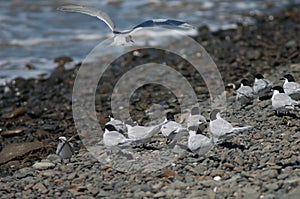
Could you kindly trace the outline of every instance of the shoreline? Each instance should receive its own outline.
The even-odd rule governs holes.
[[[178,161],[174,167],[170,166],[151,174],[124,174],[102,165],[90,157],[82,155],[84,150],[79,137],[75,137],[75,150],[78,155],[67,165],[62,165],[54,161],[54,166],[43,171],[31,167],[34,163],[44,159],[49,159],[49,154],[54,154],[59,136],[71,137],[76,131],[73,120],[72,111],[72,89],[78,66],[73,69],[67,70],[61,65],[55,69],[47,80],[17,78],[8,84],[10,90],[0,87],[0,155],[1,177],[0,194],[5,195],[9,198],[22,190],[27,185],[27,189],[23,191],[24,197],[49,195],[53,196],[78,197],[83,196],[124,198],[129,197],[170,197],[179,198],[184,196],[195,197],[203,197],[218,196],[222,198],[231,197],[239,197],[252,198],[251,194],[272,198],[287,198],[293,194],[299,194],[300,190],[299,147],[299,138],[292,138],[293,135],[300,131],[299,118],[280,118],[274,115],[268,101],[258,102],[244,110],[232,114],[231,121],[248,124],[259,125],[252,134],[242,138],[237,137],[225,145],[215,147],[208,157],[199,160],[189,157]],[[232,83],[237,85],[242,78],[248,78],[252,81],[254,74],[260,72],[277,85],[283,84],[279,79],[286,73],[293,73],[297,82],[300,82],[300,39],[297,33],[300,29],[300,6],[293,6],[271,16],[261,16],[255,26],[240,26],[236,29],[214,32],[210,32],[204,28],[199,29],[196,39],[208,52],[218,67],[225,85]],[[102,126],[108,120],[107,116],[110,111],[108,104],[102,101],[108,99],[113,83],[109,81],[99,95],[100,103],[96,104],[98,120]],[[208,95],[200,76],[188,67],[188,71],[184,71],[187,77],[199,91],[197,95],[206,100]],[[134,104],[139,110],[134,110],[134,118],[144,117],[143,103],[147,102],[147,97],[153,97],[151,92],[141,91],[143,98],[135,97],[140,100]],[[112,70],[103,81],[120,76],[122,72],[128,70],[126,62],[122,63],[121,59],[121,70]],[[160,88],[161,100],[166,100],[178,110],[178,101],[170,102],[164,90]],[[228,90],[228,102],[231,109],[234,99],[234,92]],[[57,181],[69,188],[65,190],[52,184]],[[16,153],[22,143],[29,143],[22,152]],[[3,149],[12,152],[13,156],[4,156]],[[152,54],[154,58],[158,58],[165,54],[160,52]],[[153,59],[146,56],[148,52],[142,52],[146,61]],[[218,182],[212,179],[216,176],[221,176],[222,180]],[[173,59],[174,64],[183,63],[179,60]],[[209,113],[209,108],[205,107],[204,112]],[[193,160],[198,162],[196,166],[192,165]],[[43,178],[47,178],[47,182],[43,182]],[[213,191],[214,187],[218,187],[217,191]],[[87,166],[91,171],[85,169]],[[77,169],[78,164],[81,169]],[[162,60],[167,62],[171,60]]]

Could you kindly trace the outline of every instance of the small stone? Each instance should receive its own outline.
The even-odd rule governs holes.
[[[277,179],[281,180],[285,179],[290,175],[286,173],[284,173],[279,175],[278,175]]]
[[[96,196],[99,192],[98,188],[97,187],[92,185],[93,184],[87,184],[87,186],[86,186],[89,192],[92,193],[93,196]]]
[[[216,181],[220,181],[221,179],[221,177],[219,176],[215,176],[213,179]]]
[[[243,165],[244,164],[244,160],[240,157],[239,156],[235,157],[234,161],[239,165]]]
[[[33,176],[33,170],[32,172],[31,168],[23,168],[21,169],[16,173],[16,177],[19,179],[24,178],[28,176]]]
[[[164,192],[159,192],[155,194],[152,196],[155,198],[163,197],[166,196],[166,193]]]
[[[134,192],[139,190],[144,192],[149,191],[151,191],[151,187],[149,187],[149,185],[148,185],[144,184],[146,185],[141,184],[142,185],[137,185],[133,187],[132,186],[132,191],[134,191]]]
[[[25,130],[22,128],[16,128],[18,129],[14,129],[1,132],[0,135],[5,137],[8,136],[6,137],[13,136],[17,135],[23,132]]]
[[[264,196],[263,199],[272,199],[276,198],[274,194],[268,194]]]
[[[47,171],[43,171],[41,174],[46,177],[50,177],[55,175],[56,173],[51,170],[45,170]]]
[[[38,170],[43,170],[50,169],[55,167],[55,164],[50,162],[36,162],[32,167]]]
[[[177,188],[181,188],[186,187],[186,184],[180,181],[177,180],[171,184],[170,187],[175,188],[173,189]]]
[[[268,190],[274,191],[278,189],[279,187],[277,183],[272,183],[274,184],[268,184],[267,183],[266,188],[268,188]]]
[[[50,154],[47,156],[47,160],[51,161],[49,162],[57,163],[61,161],[60,157],[58,155],[54,154]]]
[[[38,183],[36,184],[31,188],[36,189],[37,189],[41,192],[44,193],[48,192],[47,188],[41,183]]]
[[[20,108],[16,109],[12,112],[4,115],[3,114],[2,118],[9,119],[22,115],[25,113],[26,113],[26,109],[23,107]]]
[[[153,187],[151,188],[156,189],[162,189],[160,188],[164,185],[162,184],[164,183],[160,182],[151,186]]]
[[[68,174],[68,180],[73,180],[76,176],[77,175],[74,171],[74,173]]]
[[[266,180],[271,179],[277,177],[278,173],[277,174],[277,170],[275,170],[271,169],[271,170],[270,169],[263,171],[259,176],[264,180]]]
[[[300,193],[300,187],[299,186],[297,187],[293,190],[289,192],[286,196],[286,198],[291,199],[299,199]]]
[[[24,188],[24,190],[32,189],[31,188],[35,185],[31,183],[29,184],[27,184]]]

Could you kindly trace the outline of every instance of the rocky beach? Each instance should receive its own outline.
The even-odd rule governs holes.
[[[216,146],[203,157],[197,157],[192,153],[187,151],[185,156],[176,159],[173,163],[153,172],[142,172],[130,173],[118,170],[108,164],[103,164],[89,154],[77,133],[72,114],[72,95],[74,82],[81,63],[76,64],[73,69],[66,69],[64,65],[72,59],[64,56],[56,59],[57,66],[48,78],[29,79],[17,78],[0,88],[0,198],[7,198],[165,198],[263,198],[267,199],[278,198],[297,199],[300,195],[300,109],[295,109],[291,114],[284,116],[276,116],[270,100],[256,101],[242,109],[235,109],[235,91],[228,86],[234,84],[238,87],[242,78],[248,78],[253,84],[253,75],[260,72],[275,85],[283,85],[282,76],[288,73],[293,74],[297,82],[300,83],[300,5],[294,5],[272,14],[262,14],[256,17],[257,21],[256,25],[246,26],[238,24],[237,28],[212,32],[205,27],[200,27],[195,40],[203,46],[217,65],[226,88],[227,106],[227,120],[236,125],[252,125],[253,129]],[[153,104],[163,103],[168,108],[179,115],[179,100],[164,88],[156,85],[145,85],[132,96],[130,107],[132,118],[142,124],[147,122],[146,110]],[[110,96],[116,80],[131,66],[140,62],[134,56],[128,55],[117,61],[99,82],[100,88],[96,97],[97,118],[102,128],[109,119],[110,109]],[[173,66],[185,76],[193,86],[199,99],[205,102],[210,97],[204,81],[195,69],[177,57],[167,56],[165,52],[148,49],[138,52],[144,63],[156,60]],[[75,147],[75,153],[70,162],[61,163],[55,152],[59,136],[74,137],[72,141]],[[201,107],[204,116],[208,118],[211,108],[207,101],[207,106]]]

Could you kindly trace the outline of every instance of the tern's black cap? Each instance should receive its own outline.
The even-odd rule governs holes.
[[[215,109],[211,111],[210,116],[210,120],[212,121],[217,119],[216,116],[220,111],[219,109]]]
[[[281,93],[284,93],[284,89],[280,86],[277,86],[273,87],[273,90],[277,90]]]
[[[257,79],[264,79],[264,77],[261,73],[257,73],[257,74],[253,76]]]
[[[105,124],[105,129],[107,129],[109,131],[117,131],[115,127],[113,125],[109,124],[107,124],[106,126]]]
[[[242,84],[245,86],[250,86],[250,83],[248,79],[242,79],[241,81],[241,85]]]
[[[166,115],[166,119],[169,121],[175,121],[174,115],[175,114],[171,112],[167,112]]]
[[[285,76],[284,74],[284,78],[285,78],[290,82],[295,82],[295,81],[294,77],[290,74],[286,74]]]

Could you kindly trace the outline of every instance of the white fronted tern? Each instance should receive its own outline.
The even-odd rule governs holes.
[[[118,131],[117,131],[113,125],[109,124],[107,125],[106,125],[104,134],[103,135],[103,144],[108,147],[123,145],[127,143],[129,143],[133,141],[134,140],[128,139],[122,134]]]
[[[185,22],[171,19],[153,19],[145,21],[139,24],[128,30],[116,30],[115,25],[107,13],[104,12],[94,8],[77,5],[64,5],[66,6],[59,7],[58,10],[69,12],[77,12],[85,14],[96,17],[104,22],[110,29],[115,37],[118,36],[122,36],[124,39],[125,43],[133,42],[130,34],[134,32],[143,28],[159,26],[168,27],[172,27],[190,29],[194,29],[194,27]]]
[[[219,109],[215,109],[211,112],[210,117],[210,119],[209,128],[215,142],[222,142],[222,141],[232,137],[234,135],[238,133],[249,129],[253,127],[252,126],[238,127],[234,127],[227,121],[223,119],[220,115],[220,111]]]
[[[252,102],[255,98],[256,97],[253,89],[250,85],[249,81],[246,79],[242,79],[241,81],[241,85],[239,89],[237,90],[236,101],[240,103],[242,105],[246,105]]]
[[[162,125],[163,125],[167,122],[163,122],[163,123],[157,125],[149,126],[143,126],[135,125],[137,126],[132,126],[128,124],[126,124],[128,134],[128,138],[137,141],[142,141],[143,143],[148,142],[150,141],[152,137],[160,131]]]
[[[197,134],[196,131],[189,131],[188,146],[188,147],[192,152],[196,153],[200,156],[202,156],[206,154],[214,145],[214,141],[212,136],[212,138],[209,138],[201,134]]]
[[[292,99],[289,95],[286,94],[281,86],[277,86],[273,88],[273,94],[271,99],[272,103],[272,105],[277,114],[285,114],[289,113],[289,111],[294,109],[294,106],[298,106],[300,105],[300,101],[296,101]]]
[[[60,156],[61,160],[62,163],[63,161],[63,159],[69,159],[69,162],[71,158],[74,154],[74,151],[73,144],[69,142],[73,137],[71,137],[68,141],[66,137],[62,136],[60,137],[59,138],[60,142],[61,141],[57,146],[56,154]]]
[[[283,86],[284,92],[288,95],[293,99],[299,101],[300,99],[300,84],[296,83],[294,77],[290,74],[286,74],[285,76],[284,74],[283,80],[285,80]]]
[[[165,119],[165,124],[162,125],[160,130],[164,137],[165,137],[172,140],[175,136],[176,135],[176,131],[178,128],[182,128],[182,125],[176,122],[174,117],[173,113],[169,112],[167,112]]]
[[[174,149],[177,145],[177,149],[178,147],[182,150],[187,150],[188,138],[189,134],[189,130],[186,128],[178,128],[175,132],[175,136],[173,140],[168,144],[169,148]]]
[[[120,133],[124,134],[127,131],[125,123],[120,120],[114,119],[115,118],[111,115],[109,115],[110,121],[105,124],[105,128],[107,125],[111,125],[114,126],[115,130],[119,132]],[[111,128],[110,126],[109,128]]]
[[[207,122],[204,116],[203,117],[200,113],[199,107],[193,107],[191,110],[191,112],[188,118],[187,124],[187,128],[190,130],[198,131],[203,132],[203,131],[207,126]]]
[[[272,95],[272,84],[269,80],[265,79],[263,75],[259,73],[254,76],[254,82],[253,89],[255,94],[258,95],[259,99],[261,100],[270,98]]]

